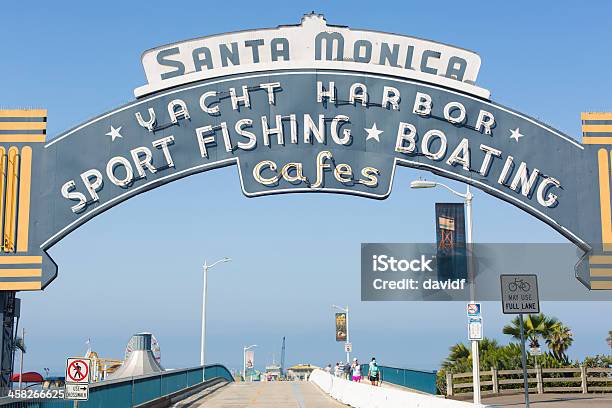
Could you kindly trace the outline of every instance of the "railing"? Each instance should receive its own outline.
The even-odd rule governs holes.
[[[315,369],[309,376],[309,382],[313,383],[325,394],[347,406],[358,408],[385,407],[416,407],[439,408],[474,408],[474,405],[470,403],[441,398],[437,396],[422,392],[416,392],[407,388],[397,387],[380,387],[357,383],[343,378],[336,377],[319,369]]]
[[[130,408],[137,405],[189,387],[209,379],[222,378],[230,382],[235,381],[230,373],[224,365],[216,364],[205,366],[204,377],[202,367],[166,371],[146,375],[99,382],[90,385],[89,400],[79,402],[79,408],[103,408],[107,407],[120,408]],[[4,408],[73,408],[73,401],[55,399],[17,400],[5,397],[0,399],[0,405]]]
[[[431,394],[436,394],[436,385],[437,371],[429,371],[409,369],[384,366],[378,366],[381,373],[382,381],[419,391]],[[362,364],[361,371],[364,377],[366,377],[368,373],[368,364]]]
[[[542,368],[528,369],[528,384],[530,393],[563,392],[587,393],[592,392],[612,392],[612,368],[590,368],[582,366],[573,368]],[[524,392],[523,370],[501,370],[494,369],[481,372],[481,395],[494,395]],[[473,393],[472,373],[446,373],[446,396],[467,396]]]

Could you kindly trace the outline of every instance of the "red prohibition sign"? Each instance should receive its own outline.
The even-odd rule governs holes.
[[[88,376],[89,365],[85,361],[81,360],[74,360],[69,364],[67,372],[69,379],[75,382],[80,382],[87,378]]]

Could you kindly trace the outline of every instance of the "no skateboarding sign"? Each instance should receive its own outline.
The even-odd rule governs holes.
[[[66,399],[79,400],[88,400],[88,393],[90,378],[90,372],[91,360],[86,358],[68,358],[66,366],[66,378],[65,380],[66,384],[65,389],[66,393],[65,395]]]

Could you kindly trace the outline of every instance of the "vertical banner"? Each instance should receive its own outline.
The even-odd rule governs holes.
[[[438,279],[460,279],[467,278],[466,236],[465,226],[464,203],[435,203],[436,226],[437,262]]]
[[[249,350],[245,352],[246,369],[248,370],[252,370],[254,367],[254,350]]]
[[[346,324],[347,320],[346,317],[346,313],[337,313],[335,314],[336,332],[336,341],[341,342],[345,342],[347,339],[347,329]]]

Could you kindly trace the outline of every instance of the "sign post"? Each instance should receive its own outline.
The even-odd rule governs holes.
[[[481,303],[469,303],[467,306],[468,328],[468,336],[470,341],[481,341],[483,338],[483,321],[481,313]]]
[[[523,315],[522,312],[519,316],[520,327],[521,349],[521,357],[523,373],[524,384],[525,406],[527,408],[529,408],[529,391],[527,367],[525,347],[524,328]]]
[[[67,361],[66,368],[65,399],[76,401],[83,400],[88,400],[89,389],[89,385],[91,374],[91,360],[86,358],[69,358]]]
[[[525,401],[525,407],[529,408],[529,392],[527,368],[525,345],[523,314],[536,314],[540,312],[537,279],[537,275],[500,275],[502,302],[502,309],[504,314],[519,314],[519,320],[521,343],[521,356],[523,372]]]

